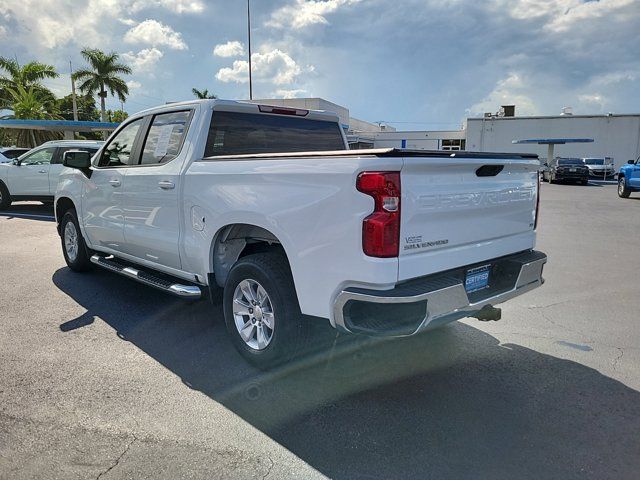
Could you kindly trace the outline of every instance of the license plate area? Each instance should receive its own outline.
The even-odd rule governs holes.
[[[489,282],[491,267],[492,266],[489,264],[467,270],[465,277],[465,289],[467,293],[470,293],[485,289],[489,287]]]

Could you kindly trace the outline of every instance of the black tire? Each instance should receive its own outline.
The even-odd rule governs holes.
[[[225,323],[234,346],[247,361],[256,367],[265,370],[286,362],[302,352],[306,346],[308,335],[308,328],[303,322],[291,274],[286,257],[282,254],[269,252],[249,255],[238,260],[231,270],[225,283],[223,304]],[[239,321],[249,326],[250,340],[245,341],[240,334],[234,315],[234,294],[242,281],[256,282],[267,292],[270,309],[273,313],[272,320],[273,330],[266,328],[268,324],[262,315],[270,310],[261,304],[260,315],[264,323],[257,321],[258,311],[249,307],[250,315],[239,315]],[[261,327],[266,332],[271,332],[271,337],[266,347],[258,348],[247,343],[258,339],[258,331]],[[243,296],[241,300],[248,298]]]
[[[85,272],[91,269],[92,265],[89,259],[91,254],[87,247],[81,232],[77,218],[77,215],[74,209],[69,209],[64,215],[61,221],[60,230],[61,244],[64,258],[66,263],[70,269],[76,272]],[[68,250],[66,243],[67,237],[75,230],[76,238],[76,251],[75,256]],[[67,227],[68,224],[73,224],[73,229]]]
[[[580,184],[581,183],[583,185],[588,185],[589,181],[587,180],[581,180]]]
[[[618,196],[622,198],[628,198],[630,195],[631,191],[626,184],[625,179],[625,177],[619,177],[618,184]]]
[[[0,181],[0,210],[4,210],[8,208],[9,208],[12,202],[10,194],[7,188],[4,184],[4,183]]]

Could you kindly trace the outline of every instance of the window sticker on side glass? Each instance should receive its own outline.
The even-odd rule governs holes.
[[[156,146],[154,152],[154,157],[162,157],[166,155],[173,130],[174,126],[172,123],[168,125],[164,125],[160,127]]]

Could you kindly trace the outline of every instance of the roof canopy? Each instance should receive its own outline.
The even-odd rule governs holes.
[[[100,131],[112,131],[116,129],[119,124],[117,123],[105,122],[83,121],[51,120],[31,120],[5,119],[0,121],[0,128],[23,129],[34,130],[57,131],[87,132]]]
[[[553,144],[580,143],[591,143],[595,140],[591,138],[550,138],[548,139],[533,139],[513,140],[511,144]]]

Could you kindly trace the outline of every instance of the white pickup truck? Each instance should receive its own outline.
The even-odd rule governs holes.
[[[71,270],[84,271],[94,264],[181,297],[197,299],[208,292],[212,300],[222,296],[226,327],[241,355],[261,368],[288,360],[309,340],[307,324],[315,318],[325,319],[342,332],[397,336],[408,335],[465,317],[496,320],[501,312],[493,306],[541,285],[545,255],[534,250],[538,203],[538,161],[535,155],[399,150],[395,149],[349,150],[336,114],[217,99],[171,104],[138,113],[121,125],[92,159],[86,152],[67,152],[57,189],[55,211],[65,259]]]

